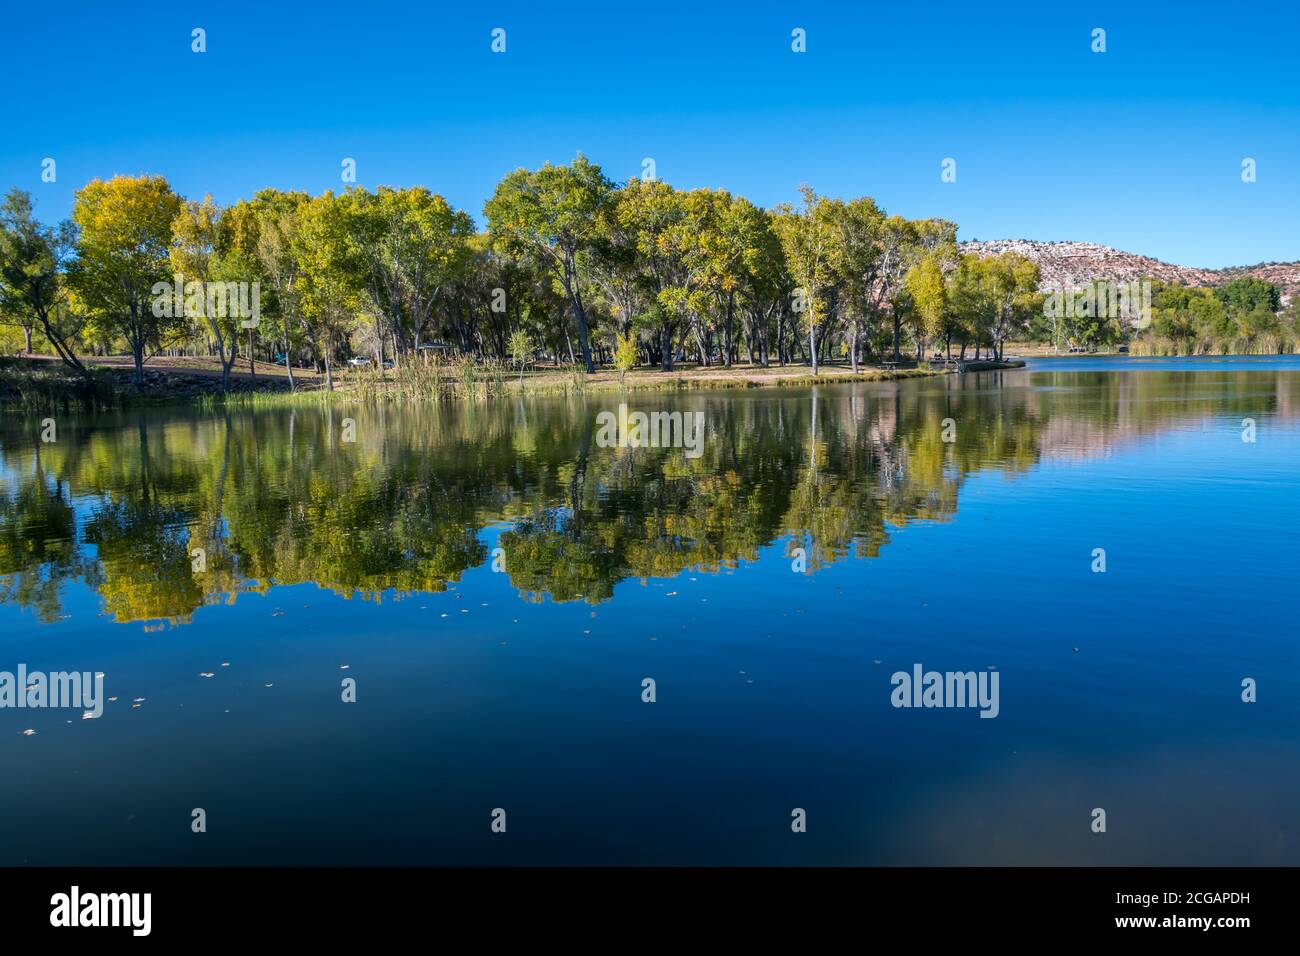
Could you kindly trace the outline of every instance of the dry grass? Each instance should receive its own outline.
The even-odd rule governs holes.
[[[432,359],[409,362],[392,369],[342,367],[333,369],[334,393],[325,392],[325,377],[308,369],[294,369],[296,392],[242,394],[257,381],[287,384],[284,366],[258,362],[256,378],[249,375],[247,362],[237,365],[231,375],[244,388],[228,395],[203,395],[206,404],[251,402],[270,404],[297,399],[383,400],[410,403],[446,399],[479,400],[507,394],[558,395],[616,391],[720,389],[884,381],[943,374],[926,368],[890,370],[863,366],[856,374],[843,365],[822,366],[814,378],[808,365],[707,367],[687,364],[667,373],[654,367],[630,370],[622,383],[616,369],[601,369],[591,374],[576,366],[526,369],[522,377],[502,363],[475,361],[467,358]],[[145,364],[148,373],[175,373],[178,378],[221,377],[220,362],[214,358],[156,356]],[[126,375],[133,366],[129,355],[87,359],[104,374]],[[50,398],[25,380],[23,389],[30,397],[11,396],[10,401],[47,403]],[[177,399],[185,399],[178,383]]]

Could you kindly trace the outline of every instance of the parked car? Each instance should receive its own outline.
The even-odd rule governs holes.
[[[348,360],[347,365],[354,367],[363,367],[369,365],[371,361],[370,357],[358,356]]]

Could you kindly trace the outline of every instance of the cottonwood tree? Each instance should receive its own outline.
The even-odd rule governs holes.
[[[743,310],[745,290],[752,289],[753,271],[768,265],[763,244],[772,238],[769,217],[748,200],[723,190],[698,190],[690,195],[696,200],[688,210],[687,226],[695,228],[695,241],[692,255],[699,263],[700,280],[711,298],[711,303],[718,314],[724,364],[731,368],[735,349],[737,311]],[[691,214],[692,207],[699,212]]]
[[[291,247],[303,270],[300,299],[301,318],[304,335],[315,352],[323,361],[327,390],[333,390],[333,357],[338,344],[346,339],[361,305],[363,276],[348,254],[349,240],[346,220],[337,197],[328,191],[302,204],[297,214]]]
[[[75,353],[72,342],[84,322],[73,315],[68,303],[64,270],[75,249],[77,229],[67,220],[57,226],[47,226],[36,220],[30,194],[13,188],[0,206],[0,308],[24,324],[26,351],[31,352],[30,324],[35,323],[65,366],[85,375],[86,369]]]
[[[752,206],[752,212],[743,208],[737,212],[748,221],[743,227],[746,237],[740,299],[745,320],[747,345],[751,364],[769,365],[771,330],[774,320],[788,312],[793,287],[780,241],[772,226],[773,218],[768,211]]]
[[[675,194],[681,214],[674,218],[659,240],[673,266],[670,281],[659,294],[660,305],[679,316],[688,334],[694,337],[700,365],[710,365],[710,344],[712,329],[709,320],[711,310],[717,306],[716,296],[724,286],[735,284],[728,262],[735,254],[723,236],[723,222],[730,199],[730,194],[720,190],[698,189]]]
[[[307,336],[307,321],[303,308],[305,272],[295,241],[299,230],[299,212],[310,197],[304,192],[286,192],[269,189],[258,192],[251,201],[241,201],[227,210],[223,218],[222,241],[228,259],[238,262],[241,269],[258,278],[265,293],[262,310],[263,323],[258,332],[283,343],[285,368],[291,390],[296,388],[293,372],[293,357]]]
[[[903,291],[904,278],[922,245],[922,236],[931,232],[941,231],[941,226],[950,226],[954,244],[956,227],[941,220],[923,221],[916,223],[897,215],[887,216],[882,211],[878,219],[865,208],[862,213],[870,218],[875,254],[871,256],[866,281],[870,290],[868,306],[874,324],[883,327],[887,314],[890,321],[893,361],[900,361],[902,309],[894,307]]]
[[[549,163],[534,171],[519,169],[507,175],[499,184],[485,208],[490,233],[501,250],[514,253],[527,252],[546,264],[560,282],[569,302],[578,334],[583,363],[588,372],[593,371],[587,310],[584,304],[579,255],[595,241],[600,214],[613,186],[599,168],[579,154],[569,166],[554,166]]]
[[[349,238],[349,253],[362,265],[363,290],[370,304],[370,311],[384,326],[378,337],[386,333],[393,340],[395,356],[409,354],[431,327],[441,296],[454,284],[472,258],[471,241],[475,234],[472,220],[465,212],[454,209],[444,198],[424,188],[398,189],[380,187],[374,194],[356,188],[339,197]]]
[[[906,236],[903,240],[903,260],[905,264],[905,273],[927,257],[937,263],[946,282],[950,280],[959,258],[956,236],[957,228],[955,223],[941,219],[926,219],[905,222]],[[943,333],[946,324],[954,321],[952,314],[945,313],[941,319],[932,315],[924,320],[917,311],[913,300],[911,316],[918,323],[931,322],[930,327],[921,329],[921,338],[929,338]],[[924,342],[918,342],[918,357],[922,357],[924,352]],[[896,319],[895,330],[895,354],[898,346],[898,325]]]
[[[918,354],[923,357],[926,341],[939,336],[949,327],[952,313],[951,301],[942,259],[938,254],[932,251],[924,254],[908,271],[905,278],[906,288],[912,303],[917,322]]]
[[[686,287],[686,266],[683,260],[679,226],[685,218],[686,210],[680,193],[663,181],[633,179],[609,198],[608,218],[620,234],[644,301],[640,324],[653,332],[662,370],[669,371],[673,368],[676,334],[683,320],[682,292]]]
[[[830,203],[807,185],[800,187],[802,206],[796,207],[786,204],[777,207],[773,225],[782,245],[790,273],[802,295],[803,315],[808,334],[809,355],[813,375],[818,373],[818,327],[823,319],[821,310],[833,279],[834,232],[833,211]]]
[[[833,226],[832,267],[839,290],[838,303],[848,335],[848,349],[852,371],[857,372],[861,337],[864,331],[871,336],[882,317],[884,304],[891,298],[903,273],[904,243],[911,234],[900,217],[887,217],[872,198],[865,197],[846,202],[832,201],[829,212]]]
[[[614,321],[613,333],[617,339],[632,330],[633,324],[648,306],[647,288],[633,219],[619,215],[627,189],[619,189],[612,192],[602,207],[597,226],[595,240],[584,258],[588,275],[605,301]]]
[[[1040,277],[1039,266],[1028,258],[1016,253],[1007,252],[997,256],[981,259],[980,268],[988,304],[988,328],[994,358],[1002,360],[1006,338],[1010,333],[1025,326],[1028,315],[1027,307],[1036,291]]]
[[[147,349],[159,347],[168,335],[183,325],[183,317],[155,315],[153,285],[170,279],[170,251],[173,224],[181,210],[181,201],[162,176],[118,176],[106,181],[95,179],[76,193],[72,217],[79,230],[76,258],[69,268],[70,284],[96,324],[127,341],[134,363],[134,381],[137,388],[143,386],[143,367]]]
[[[226,280],[228,267],[219,249],[223,213],[209,194],[203,201],[184,201],[172,227],[172,244],[169,256],[174,275],[186,287],[176,291],[182,300],[184,317],[205,332],[216,349],[222,368],[222,391],[229,391],[231,370],[238,356],[238,342],[241,325],[237,310],[226,303],[226,308],[218,308],[218,303],[205,294],[206,283]],[[249,360],[251,365],[253,358],[250,350]]]

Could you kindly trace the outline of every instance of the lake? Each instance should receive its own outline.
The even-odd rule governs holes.
[[[1035,360],[1024,370],[810,388],[627,393],[434,405],[180,409],[54,417],[52,441],[40,416],[5,414],[0,443],[0,670],[103,672],[100,718],[66,708],[0,708],[0,864],[1300,864],[1300,665],[1295,628],[1300,560],[1300,362],[1287,358],[1208,360],[1085,357]],[[625,447],[602,440],[597,418],[624,403],[629,411],[702,413],[699,447]],[[896,673],[996,673],[997,708],[896,706]]]

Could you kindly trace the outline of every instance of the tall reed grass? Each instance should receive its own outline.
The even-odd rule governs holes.
[[[1300,351],[1300,335],[1279,332],[1275,333],[1265,333],[1252,337],[1241,336],[1224,338],[1200,337],[1185,339],[1174,339],[1162,336],[1143,336],[1130,343],[1130,354],[1142,356],[1160,357],[1234,355],[1266,355],[1295,354]]]
[[[27,411],[95,411],[115,409],[127,405],[131,397],[127,390],[122,388],[111,373],[104,370],[90,369],[84,377],[53,362],[39,367],[7,362],[0,366],[0,407]]]

